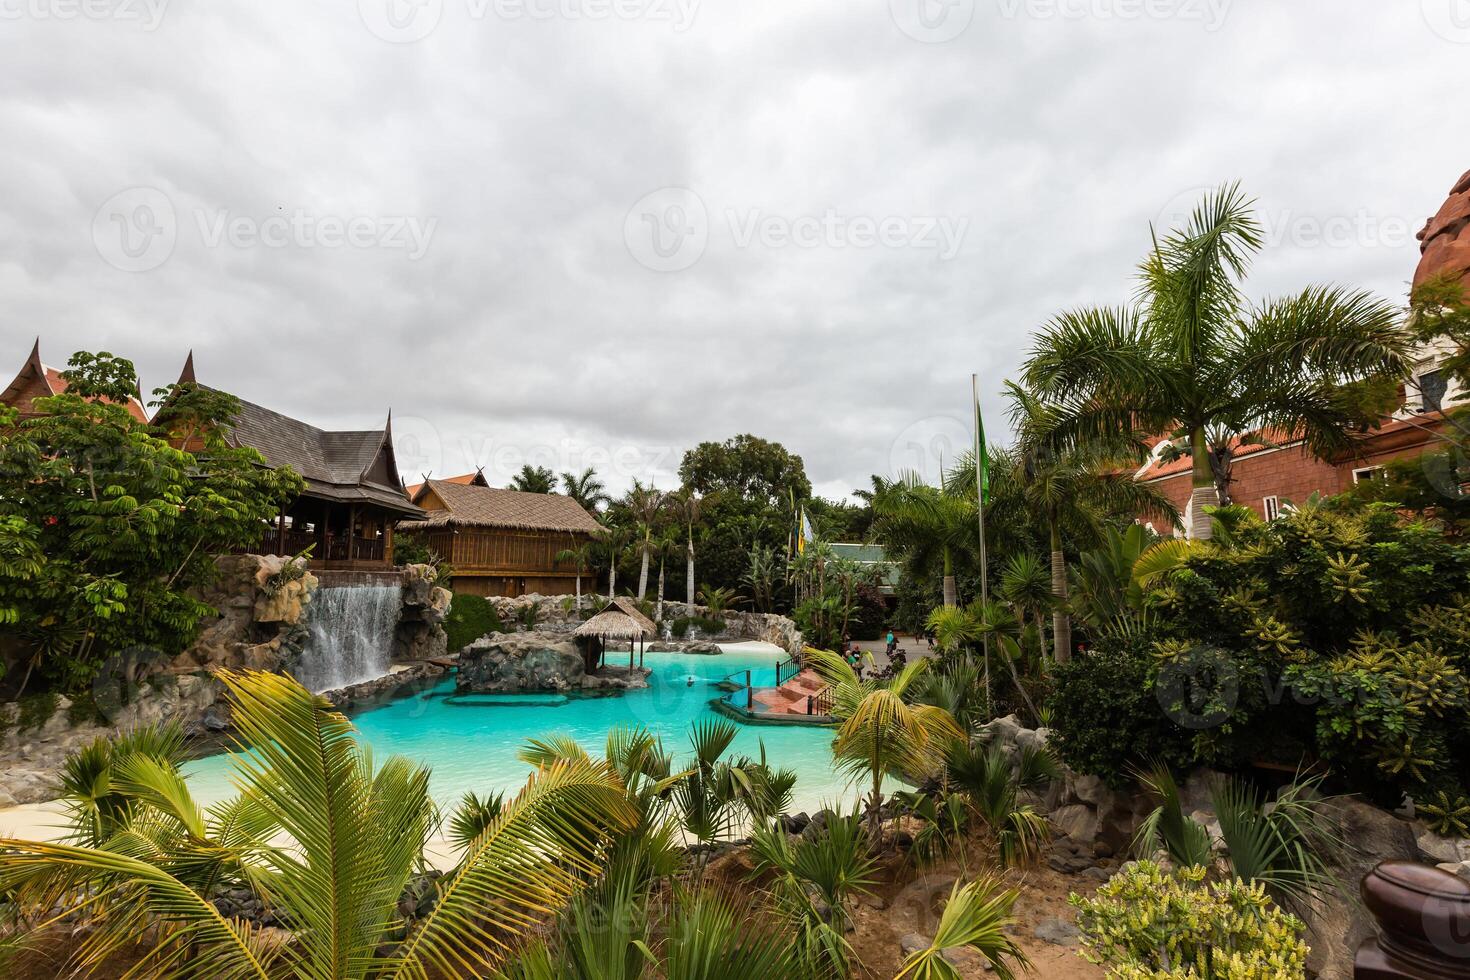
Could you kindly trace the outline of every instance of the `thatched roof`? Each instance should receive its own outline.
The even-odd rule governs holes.
[[[430,527],[436,524],[503,528],[517,530],[548,531],[567,533],[599,534],[604,528],[573,498],[557,494],[539,494],[438,480],[428,480],[416,494],[415,501],[427,504],[426,520],[416,526]],[[443,505],[443,509],[434,509],[428,495],[430,491]]]
[[[658,627],[639,610],[632,600],[625,597],[617,597],[607,608],[584,623],[574,631],[574,635],[607,637],[619,639],[631,639],[656,636]]]

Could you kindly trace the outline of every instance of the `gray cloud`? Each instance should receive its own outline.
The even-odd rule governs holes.
[[[171,381],[190,346],[205,380],[325,426],[374,425],[392,405],[409,467],[452,473],[483,462],[502,480],[528,455],[555,465],[602,464],[617,488],[636,474],[671,484],[680,449],[749,430],[801,453],[819,490],[842,495],[905,457],[907,443],[962,440],[971,371],[979,372],[992,434],[1005,434],[999,383],[1015,370],[1034,327],[1065,306],[1124,300],[1152,222],[1182,193],[1237,177],[1256,195],[1276,243],[1258,262],[1252,288],[1263,295],[1322,280],[1354,283],[1401,300],[1418,254],[1411,236],[1468,164],[1452,101],[1469,48],[1439,7],[1452,1],[1302,0],[1288,5],[1249,0],[985,0],[818,3],[524,0],[541,18],[507,0],[426,0],[436,25],[418,42],[393,44],[376,35],[388,3],[167,3],[153,31],[144,0],[68,19],[69,0],[0,0],[0,289],[5,299],[0,354],[18,365],[36,333],[53,363],[77,348],[108,348],[135,358],[149,387]],[[669,187],[692,190],[703,207],[704,250],[681,272],[646,269],[624,237],[636,201]],[[116,268],[119,227],[102,205],[129,188],[155,188],[170,208],[173,250],[146,272]],[[964,224],[951,259],[919,232],[930,217]],[[295,216],[310,223],[272,246],[225,237],[230,219],[262,238]],[[968,26],[943,44],[915,40],[948,12],[970,13]],[[421,258],[393,240],[398,221],[433,229]],[[869,244],[862,229],[895,218],[903,245]],[[328,226],[356,221],[365,244],[332,244]]]

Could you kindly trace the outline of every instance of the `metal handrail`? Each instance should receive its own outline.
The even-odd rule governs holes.
[[[802,667],[801,663],[795,658],[790,658],[777,665],[776,672],[776,687],[780,687],[800,674]]]
[[[831,716],[834,708],[834,690],[831,685],[826,685],[819,691],[807,697],[807,715]]]

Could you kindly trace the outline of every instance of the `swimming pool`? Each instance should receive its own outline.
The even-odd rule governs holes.
[[[515,754],[528,738],[556,734],[569,735],[593,754],[601,755],[608,730],[617,725],[641,725],[664,739],[665,748],[681,760],[689,755],[688,729],[695,720],[720,716],[708,704],[723,693],[714,686],[733,672],[751,670],[754,686],[773,686],[776,666],[787,654],[774,644],[724,644],[720,655],[646,653],[643,664],[652,670],[648,688],[610,696],[561,698],[542,695],[507,695],[455,698],[453,678],[442,680],[429,689],[354,716],[352,722],[380,760],[395,753],[432,767],[431,794],[443,806],[452,806],[464,792],[514,792],[523,785],[530,770]],[[793,809],[811,812],[831,803],[856,801],[859,791],[832,767],[832,730],[814,727],[741,725],[730,754],[757,757],[763,742],[769,763],[798,772]],[[221,754],[190,762],[185,769],[192,790],[203,803],[233,795],[229,757]],[[609,663],[616,663],[616,654],[609,652]]]

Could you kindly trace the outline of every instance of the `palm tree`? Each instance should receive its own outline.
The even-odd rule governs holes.
[[[597,552],[597,544],[592,541],[584,541],[574,547],[564,549],[557,553],[556,562],[569,561],[574,564],[575,572],[575,608],[579,613],[582,609],[582,575],[590,566]]]
[[[983,878],[964,884],[956,881],[942,911],[934,937],[927,947],[916,951],[908,957],[894,980],[960,980],[962,975],[945,955],[952,950],[971,948],[983,955],[999,980],[1015,980],[1015,966],[1027,971],[1031,963],[1005,928],[1012,922],[1012,911],[1020,893],[1014,889],[1004,889],[996,878]]]
[[[509,489],[530,493],[543,494],[550,494],[555,492],[556,475],[551,469],[543,467],[535,467],[528,463],[523,465],[518,473],[510,480]]]
[[[773,609],[775,585],[778,565],[774,548],[757,543],[750,549],[749,566],[742,576],[742,582],[750,587],[756,612],[769,612]]]
[[[695,554],[694,535],[695,527],[699,525],[710,498],[700,496],[687,488],[672,496],[670,503],[674,514],[686,531],[686,586],[685,601],[692,605],[695,601]]]
[[[664,597],[665,597],[666,563],[668,556],[678,549],[680,543],[676,534],[673,529],[667,529],[660,532],[652,541],[652,548],[658,559],[658,577],[654,621],[659,621],[663,620]]]
[[[1126,467],[1129,456],[1138,446],[1131,433],[1096,433],[1089,439],[1075,439],[1077,433],[1069,428],[1075,416],[1062,407],[1042,402],[1033,394],[1008,381],[1007,387],[1013,406],[1011,416],[1018,438],[1012,454],[1012,481],[1018,486],[1020,501],[1044,522],[1050,548],[1053,603],[1053,656],[1058,663],[1066,663],[1071,657],[1071,624],[1068,606],[1068,578],[1063,527],[1084,528],[1096,536],[1104,516],[1158,514],[1177,524],[1177,508],[1154,486],[1136,481]]]
[[[1171,435],[1178,454],[1192,456],[1193,478],[1189,535],[1208,540],[1212,529],[1205,507],[1229,502],[1230,466],[1238,437],[1303,439],[1311,452],[1327,458],[1352,446],[1352,429],[1379,419],[1385,406],[1370,395],[1391,390],[1408,371],[1411,341],[1395,308],[1363,291],[1317,286],[1251,307],[1240,287],[1252,256],[1263,246],[1263,233],[1238,185],[1232,183],[1208,194],[1184,226],[1158,242],[1140,267],[1139,300],[1124,307],[1074,310],[1056,317],[1038,337],[1024,371],[1026,384],[1044,397],[1079,410],[1072,425],[1078,432],[1140,428]]]
[[[1034,619],[1038,639],[1044,643],[1043,618],[1052,601],[1052,588],[1049,570],[1041,560],[1029,552],[1022,552],[1011,555],[1001,573],[998,595],[1014,609],[1018,620]]]
[[[343,715],[288,677],[258,672],[221,672],[243,751],[233,759],[241,797],[205,810],[194,802],[178,769],[166,759],[138,752],[117,761],[118,787],[130,800],[113,834],[94,846],[15,840],[0,840],[0,867],[10,894],[19,904],[70,913],[85,909],[95,930],[75,949],[76,965],[89,969],[143,934],[154,938],[132,975],[248,978],[478,977],[495,970],[506,954],[507,941],[528,933],[547,909],[561,906],[598,873],[605,844],[636,821],[616,774],[604,764],[562,761],[542,769],[468,840],[457,869],[438,883],[439,899],[423,918],[405,919],[398,906],[406,884],[424,862],[424,846],[435,822],[426,769],[396,756],[377,767]],[[290,941],[215,909],[213,886],[220,883],[256,889],[291,927]],[[271,843],[275,837],[290,838],[290,848]]]
[[[605,485],[597,476],[595,469],[589,466],[579,475],[569,472],[561,472],[560,477],[564,494],[574,500],[590,513],[596,513],[612,500],[605,492]]]
[[[956,653],[980,643],[983,653],[983,680],[987,707],[991,704],[992,687],[990,669],[992,646],[996,649],[1007,666],[1018,694],[1025,702],[1034,721],[1039,714],[1016,669],[1015,663],[1022,655],[1021,647],[1015,638],[1022,628],[1014,613],[996,600],[977,599],[966,607],[940,607],[932,612],[926,624],[942,653]]]
[[[654,529],[665,508],[666,495],[652,487],[646,487],[635,479],[623,502],[636,523],[638,535],[642,538],[640,548],[642,560],[637,597],[642,601],[646,596]]]
[[[596,539],[594,546],[594,554],[607,561],[608,569],[608,602],[612,601],[616,594],[616,581],[618,566],[627,549],[631,536],[630,532],[625,528],[604,523],[604,532]]]
[[[957,555],[978,547],[976,503],[972,494],[967,497],[952,491],[950,487],[936,488],[922,484],[915,475],[907,475],[900,480],[888,481],[874,477],[874,490],[867,495],[874,515],[871,536],[896,553],[906,555],[912,563],[921,567],[933,567],[936,559],[942,570],[944,606],[956,606],[958,601],[954,567]]]
[[[928,670],[930,661],[920,659],[908,663],[892,680],[858,680],[852,668],[837,654],[813,648],[806,651],[805,659],[832,688],[833,716],[840,722],[832,751],[840,769],[872,779],[868,815],[870,844],[876,849],[880,842],[879,826],[883,777],[889,776],[917,781],[939,773],[950,743],[965,736],[953,718],[942,708],[912,702],[917,680]]]

